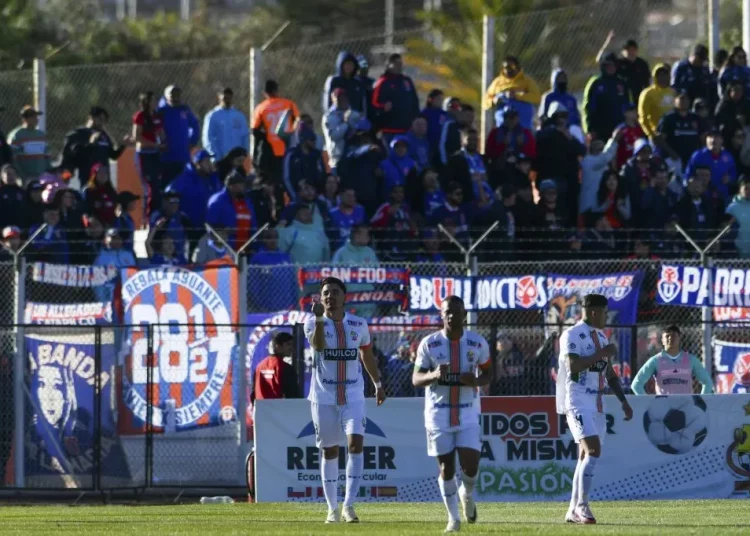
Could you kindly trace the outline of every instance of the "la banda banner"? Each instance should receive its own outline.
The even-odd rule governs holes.
[[[612,396],[605,397],[607,430],[594,484],[592,500],[709,499],[713,498],[750,497],[750,394],[697,396],[684,395],[628,397],[635,413],[632,421],[625,421],[618,400]],[[578,451],[564,418],[556,414],[554,397],[484,397],[481,420],[483,439],[476,493],[478,501],[568,501]],[[427,457],[423,399],[390,399],[381,408],[368,398],[365,432],[364,471],[358,501],[440,502],[437,460]],[[315,445],[315,431],[307,400],[259,400],[256,409],[256,478],[257,500],[261,502],[298,501],[324,501],[320,472],[320,452]],[[346,453],[342,436],[339,463],[340,494],[345,486]]]
[[[626,323],[631,317],[634,322],[643,271],[632,271],[582,276],[547,273],[512,276],[497,275],[481,276],[438,277],[417,275],[410,275],[409,292],[409,311],[414,312],[425,312],[439,310],[442,302],[448,295],[457,295],[463,299],[467,309],[478,311],[546,309],[552,307],[566,309],[583,295],[591,293],[603,294],[609,298],[611,307],[633,311],[622,315],[621,323]]]
[[[695,306],[709,306],[722,309],[720,313],[715,316],[717,320],[727,320],[747,317],[742,311],[750,306],[750,270],[741,268],[688,266],[676,265],[662,265],[657,285],[657,303],[668,305]]]

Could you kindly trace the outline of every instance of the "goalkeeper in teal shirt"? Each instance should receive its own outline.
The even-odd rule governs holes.
[[[636,375],[631,386],[632,391],[639,396],[645,394],[645,386],[651,377],[655,377],[655,390],[657,395],[682,394],[693,394],[693,378],[697,379],[703,386],[701,393],[706,394],[713,393],[713,383],[711,377],[697,357],[680,350],[681,334],[679,329],[675,324],[664,330],[662,334],[662,343],[664,350],[649,359]]]

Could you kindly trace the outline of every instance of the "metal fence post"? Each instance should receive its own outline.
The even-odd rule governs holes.
[[[476,255],[471,255],[470,257],[470,252],[467,251],[466,255],[467,275],[469,278],[473,278],[479,275],[478,264],[478,259]],[[467,314],[467,322],[469,326],[476,326],[478,320],[478,316],[476,311],[474,307],[471,307]],[[472,297],[476,300],[476,295]]]
[[[486,14],[483,18],[483,39],[482,62],[482,87],[480,90],[480,98],[483,100],[485,93],[493,78],[495,69],[494,64],[494,50],[495,18]],[[493,120],[492,110],[483,110],[481,117],[481,125],[480,142],[481,152],[484,152],[485,141],[490,130]]]
[[[292,363],[297,373],[299,389],[300,394],[304,397],[305,377],[305,362],[304,358],[305,340],[303,327],[303,323],[296,323],[292,328],[292,333],[294,340],[295,351],[294,354],[295,358]]]
[[[16,288],[14,304],[15,306],[14,317],[17,325],[13,373],[14,409],[14,483],[16,487],[23,488],[25,477],[24,457],[25,411],[25,397],[24,392],[26,363],[24,347],[24,338],[25,334],[24,323],[25,293],[26,289],[25,283],[26,263],[24,258],[17,255],[15,265],[15,284]]]
[[[36,58],[33,62],[33,81],[34,103],[36,109],[43,113],[38,118],[38,130],[46,131],[47,106],[46,91],[46,63],[44,59]]]
[[[250,97],[249,108],[251,117],[258,105],[262,100],[263,79],[262,54],[261,48],[257,47],[250,48],[249,63],[249,79]],[[255,145],[252,143],[251,148]]]
[[[248,386],[247,349],[248,334],[247,317],[248,312],[247,303],[247,288],[248,268],[247,257],[243,255],[239,260],[239,316],[240,320],[239,333],[238,355],[239,363],[239,392],[240,392],[238,413],[239,413],[240,425],[241,445],[247,441],[247,420],[248,398],[249,391]]]
[[[706,306],[702,307],[701,316],[703,332],[703,364],[712,379],[714,378],[713,355],[713,308],[711,304],[707,304]],[[705,253],[701,255],[701,264],[708,272],[708,280],[709,296],[711,299],[714,287],[713,274],[713,260],[709,257]]]
[[[92,486],[95,491],[102,491],[101,480],[101,459],[102,453],[101,446],[102,424],[102,387],[101,383],[102,375],[102,361],[101,352],[102,338],[101,333],[102,327],[98,325],[94,327],[94,362],[95,374],[94,383],[95,387],[94,394],[94,424],[96,432],[95,436],[94,453],[94,472]]]

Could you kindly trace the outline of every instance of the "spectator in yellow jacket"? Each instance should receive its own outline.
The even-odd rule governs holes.
[[[500,74],[493,81],[487,89],[484,101],[484,109],[489,110],[494,107],[498,110],[495,115],[497,126],[502,126],[503,122],[502,111],[507,105],[518,111],[520,123],[524,128],[533,129],[533,119],[535,115],[535,106],[539,105],[541,98],[541,93],[536,82],[524,73],[517,58],[513,56],[505,56]]]
[[[661,63],[655,66],[652,72],[654,83],[643,91],[640,95],[638,105],[638,112],[639,122],[644,132],[652,141],[658,134],[657,129],[660,119],[666,114],[672,111],[674,107],[675,90],[670,87],[670,68],[667,64]]]

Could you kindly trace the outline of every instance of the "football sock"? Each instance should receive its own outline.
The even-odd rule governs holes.
[[[329,510],[336,510],[338,506],[338,499],[337,495],[338,487],[338,479],[339,473],[338,464],[339,462],[338,457],[333,459],[323,459],[321,471],[321,475],[323,482],[324,493]]]
[[[477,478],[477,474],[470,478],[465,472],[462,475],[462,483],[465,491],[467,495],[472,495],[473,493]]]
[[[599,458],[587,455],[582,462],[579,478],[579,496],[578,505],[588,504],[589,493],[592,487],[596,465]]]
[[[572,483],[571,495],[571,499],[569,507],[569,511],[573,511],[578,504],[579,490],[580,473],[582,464],[582,461],[579,459],[575,468]]]
[[[455,477],[446,481],[442,477],[438,477],[439,486],[443,500],[448,512],[450,521],[456,521],[460,520],[459,513],[459,505],[457,491],[457,485]]]
[[[360,481],[362,475],[363,465],[363,453],[354,454],[350,453],[348,455],[346,470],[346,490],[344,502],[344,506],[352,506],[358,493]]]

